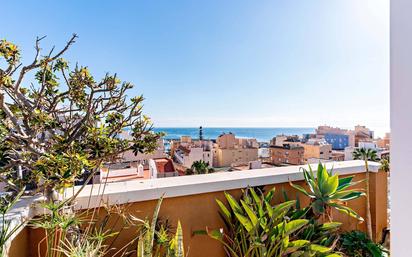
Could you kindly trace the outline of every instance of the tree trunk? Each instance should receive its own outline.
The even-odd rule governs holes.
[[[44,195],[45,195],[47,203],[53,202],[53,203],[57,201],[58,199],[58,194],[51,186],[47,186],[45,189]]]
[[[369,186],[370,188],[369,175],[368,162],[369,161],[365,160],[366,182],[366,218],[367,234],[370,239],[372,239],[372,231],[371,216],[370,203]]]

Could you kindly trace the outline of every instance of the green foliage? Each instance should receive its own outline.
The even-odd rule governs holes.
[[[377,158],[377,153],[375,150],[363,148],[357,148],[353,153],[353,158],[358,160],[362,160],[364,161],[366,177],[366,186],[365,188],[366,192],[369,193],[369,187],[370,189],[369,180],[369,165],[368,161],[375,161],[379,158]],[[369,237],[372,237],[372,225],[371,216],[370,201],[370,197],[367,193],[366,197],[367,206],[366,207],[366,221],[367,233]]]
[[[380,161],[380,169],[386,172],[389,172],[390,170],[390,165],[389,158],[382,158]]]
[[[311,199],[311,204],[310,206],[315,216],[327,215],[327,217],[332,221],[331,213],[331,209],[335,209],[339,211],[347,214],[361,221],[364,220],[356,212],[344,204],[345,202],[356,199],[365,195],[362,191],[355,189],[348,189],[350,187],[359,183],[360,182],[353,182],[353,176],[341,178],[339,178],[338,174],[333,175],[332,171],[328,171],[325,166],[319,163],[316,177],[310,165],[309,170],[303,169],[304,178],[310,190],[307,190],[301,186],[290,182],[291,186]]]
[[[296,201],[287,201],[277,205],[271,204],[274,197],[275,188],[265,194],[257,193],[253,188],[249,188],[243,191],[242,197],[238,202],[231,194],[225,193],[228,206],[219,200],[216,200],[220,208],[220,213],[226,226],[225,230],[221,229],[217,230],[198,231],[197,234],[207,233],[212,238],[221,242],[224,246],[227,256],[234,257],[238,257],[285,256],[289,254],[292,256],[333,256],[331,252],[333,248],[314,243],[301,237],[301,233],[305,231],[310,221],[311,220],[293,217],[293,215],[289,215],[296,204]],[[334,228],[334,226],[326,226],[322,229],[328,230]]]
[[[55,54],[51,51],[46,55],[42,54],[39,44],[42,38],[36,40],[34,61],[25,66],[20,63],[20,50],[16,45],[5,40],[0,40],[0,59],[5,59],[6,67],[0,67],[0,149],[0,179],[12,186],[34,184],[38,191],[44,191],[48,197],[52,191],[72,186],[86,171],[93,175],[100,167],[103,162],[112,161],[126,151],[132,150],[135,154],[154,151],[161,134],[153,132],[151,120],[143,114],[143,96],[130,97],[130,90],[134,87],[130,82],[122,82],[116,75],[107,74],[101,79],[94,77],[88,67],[76,65],[73,69],[63,56],[78,36],[73,35],[64,48]],[[16,184],[17,176],[9,174],[15,174],[19,165],[25,173],[32,174]],[[131,138],[127,139],[117,136],[124,130],[131,130]]]
[[[0,230],[0,257],[6,257],[6,251],[5,247],[6,243],[21,227],[25,225],[24,222],[13,226],[11,219],[6,219],[6,215],[10,212],[20,198],[24,191],[23,190],[16,195],[4,193],[0,196],[0,212],[1,218],[0,223],[1,221]]]
[[[353,153],[353,158],[356,160],[374,161],[375,161],[378,159],[376,150],[371,149],[361,148],[357,148]]]
[[[161,205],[163,198],[162,196],[158,202],[154,212],[151,220],[147,219],[143,220],[133,217],[133,220],[140,222],[141,224],[140,228],[138,232],[137,243],[137,257],[185,257],[184,253],[183,234],[182,227],[180,221],[178,221],[177,227],[174,237],[170,232],[168,228],[163,224],[158,224],[158,218]]]
[[[45,230],[46,234],[45,239],[47,243],[47,250],[46,257],[62,256],[58,249],[63,249],[63,244],[68,240],[67,235],[70,230],[77,227],[81,222],[79,218],[67,208],[65,208],[65,202],[46,202],[41,205],[46,210],[46,214],[38,218],[31,221],[31,225],[35,228],[41,228]]]
[[[121,207],[115,205],[110,208],[103,208],[107,214],[95,218],[96,209],[88,210],[84,212],[73,212],[67,201],[59,202],[54,202],[43,203],[43,207],[46,211],[43,215],[31,221],[30,225],[35,228],[45,229],[46,235],[44,239],[46,243],[46,252],[38,252],[38,256],[45,257],[101,257],[106,256],[111,251],[116,250],[107,244],[108,240],[116,237],[122,229],[132,224],[132,223]],[[119,249],[118,256],[123,256]],[[120,224],[120,229],[115,225]]]
[[[20,57],[20,51],[18,47],[14,44],[5,40],[6,39],[2,39],[1,41],[0,39],[0,57],[3,57],[8,64],[13,65],[17,63],[19,61]]]
[[[198,161],[194,161],[190,169],[187,169],[185,173],[187,175],[203,174],[214,173],[214,169],[209,167],[209,163],[202,160]]]
[[[342,234],[339,243],[340,250],[347,256],[352,257],[382,257],[389,256],[388,251],[380,245],[373,242],[364,232],[358,231],[353,231]]]

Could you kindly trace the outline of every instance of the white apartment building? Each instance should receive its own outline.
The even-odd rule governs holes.
[[[188,136],[183,136],[179,142],[172,142],[171,151],[175,161],[180,164],[188,168],[190,168],[195,161],[203,161],[207,163],[212,167],[213,161],[213,145],[212,141],[206,140],[193,140]]]

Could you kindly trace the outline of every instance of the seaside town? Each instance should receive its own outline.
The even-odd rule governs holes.
[[[409,201],[411,144],[409,138],[412,125],[410,121],[411,95],[412,38],[410,34],[412,5],[389,8],[389,0],[283,1],[233,1],[102,1],[66,1],[43,3],[36,1],[5,1],[0,19],[3,23],[0,41],[0,257],[368,257],[411,256],[408,241],[412,232]],[[389,10],[396,21],[389,26]],[[405,249],[402,255],[394,251],[401,246]],[[400,234],[400,228],[409,230]]]
[[[313,134],[293,135],[276,135],[268,142],[259,142],[253,138],[240,138],[230,132],[221,134],[215,139],[204,139],[202,126],[198,130],[199,134],[197,138],[189,136],[182,136],[178,139],[165,140],[161,138],[157,140],[157,147],[155,151],[149,154],[140,153],[136,155],[130,150],[121,154],[115,162],[107,163],[101,169],[100,173],[95,176],[94,183],[127,181],[128,180],[137,180],[211,173],[261,169],[285,166],[311,164],[353,160],[353,154],[356,149],[370,149],[376,151],[377,159],[389,159],[390,134],[386,133],[383,138],[375,138],[373,131],[364,126],[358,125],[351,129],[344,129],[328,126],[318,126]],[[125,131],[121,134],[122,139],[130,137],[129,132]]]

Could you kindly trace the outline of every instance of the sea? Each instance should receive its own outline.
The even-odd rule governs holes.
[[[203,139],[215,139],[223,133],[233,133],[236,137],[243,138],[256,138],[258,142],[268,142],[274,137],[281,134],[288,135],[297,135],[301,136],[303,134],[314,133],[316,128],[280,128],[282,127],[274,128],[248,128],[224,127],[220,128],[214,127],[203,127]],[[174,128],[158,127],[153,130],[157,132],[163,132],[167,134],[163,139],[169,140],[176,139],[180,139],[181,136],[190,136],[195,139],[199,137],[199,127],[183,128]]]

